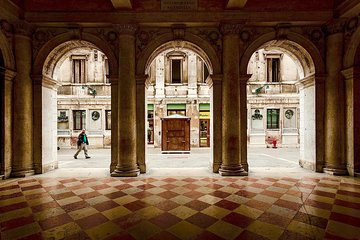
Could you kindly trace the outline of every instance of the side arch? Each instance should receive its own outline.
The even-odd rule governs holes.
[[[36,57],[34,62],[33,69],[33,74],[37,75],[41,75],[46,60],[53,50],[62,44],[75,40],[80,41],[88,42],[93,44],[101,50],[108,58],[110,75],[118,75],[118,63],[116,55],[113,51],[109,46],[109,44],[96,36],[92,34],[83,32],[81,40],[77,37],[70,33],[65,33],[57,36],[50,40],[41,48]]]
[[[190,43],[195,48],[197,48],[195,52],[203,52],[205,56],[207,56],[204,60],[206,61],[208,59],[210,66],[213,70],[213,74],[221,74],[221,62],[213,47],[209,43],[197,36],[190,33],[186,33],[184,38],[181,41]],[[154,52],[162,46],[168,43],[175,42],[178,40],[174,40],[172,33],[165,33],[152,41],[141,53],[137,58],[136,73],[140,75],[144,74],[148,64]]]
[[[2,53],[4,62],[4,65],[6,69],[15,70],[15,59],[12,51],[12,47],[9,44],[5,35],[0,31],[0,49]]]
[[[343,65],[343,69],[347,69],[358,64],[360,65],[360,60],[359,58],[357,63],[356,60],[356,55],[358,50],[360,46],[360,28],[359,26],[355,32],[354,32],[348,45],[346,49],[345,50]]]
[[[309,40],[305,38],[299,34],[291,32],[289,32],[286,39],[280,39],[283,40],[288,40],[297,44],[304,48],[310,56],[313,62],[315,68],[314,71],[318,74],[326,73],[324,61],[319,51],[315,45]],[[278,40],[275,32],[271,32],[262,35],[255,39],[246,49],[244,53],[241,58],[240,65],[240,71],[241,75],[247,75],[247,69],[248,63],[253,53],[263,45],[269,41]]]

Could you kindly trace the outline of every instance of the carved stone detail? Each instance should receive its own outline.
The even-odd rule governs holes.
[[[136,32],[138,28],[139,27],[135,24],[116,24],[115,27],[116,29],[120,35],[124,34],[129,35],[135,35]]]
[[[20,35],[25,36],[31,38],[31,37],[33,30],[33,26],[32,26],[28,23],[25,21],[18,21],[13,23],[13,27],[15,35]]]
[[[333,35],[331,34],[341,33],[345,31],[345,29],[346,19],[342,18],[341,18],[334,21],[330,22],[327,24],[323,26],[324,31],[326,35]]]
[[[346,38],[350,38],[357,29],[359,27],[360,17],[360,16],[355,16],[348,19],[345,25],[345,36]]]
[[[172,28],[173,36],[174,40],[183,40],[185,35],[185,30],[186,26],[182,24],[175,24],[171,26],[173,27]]]
[[[276,38],[279,39],[287,39],[287,34],[288,36],[291,26],[291,24],[286,23],[283,23],[276,25],[275,29],[276,33]]]
[[[221,24],[220,28],[220,32],[221,31],[223,35],[238,34],[239,34],[242,29],[244,25],[242,24],[237,24],[223,23],[225,24]]]
[[[34,60],[40,50],[46,42],[47,42],[56,36],[66,32],[68,31],[67,29],[63,29],[57,28],[56,29],[52,28],[38,28],[33,32],[32,36],[33,54],[33,58]]]
[[[137,53],[136,54],[137,56],[145,49],[148,44],[158,36],[162,34],[170,31],[170,29],[159,29],[153,28],[155,29],[149,28],[147,29],[140,29],[137,31],[136,38],[136,49]]]

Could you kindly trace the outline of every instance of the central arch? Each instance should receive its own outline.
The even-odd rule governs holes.
[[[246,49],[241,59],[240,69],[241,75],[246,76],[248,64],[253,53],[258,49],[271,45],[274,49],[278,49],[287,53],[291,58],[295,59],[295,63],[302,71],[299,72],[300,78],[297,84],[300,90],[300,111],[303,117],[300,124],[300,158],[299,162],[301,166],[315,171],[322,172],[324,158],[323,133],[324,100],[323,96],[324,86],[324,72],[325,66],[319,50],[309,40],[298,34],[290,32],[286,35],[286,39],[278,39],[275,32],[270,32],[259,37],[252,42]],[[304,124],[309,124],[305,129]],[[314,96],[312,98],[304,96]]]
[[[185,40],[175,40],[168,41],[167,36],[163,36],[159,39],[153,41],[155,42],[150,43],[148,48],[144,50],[137,60],[137,75],[143,75],[143,81],[149,83],[150,65],[159,54],[165,51],[173,50],[174,52],[184,50],[192,52],[199,56],[206,65],[209,71],[210,76],[207,82],[210,89],[210,112],[214,112],[214,98],[220,99],[216,103],[220,105],[215,107],[221,107],[221,96],[218,91],[214,95],[213,78],[214,74],[220,72],[220,63],[214,50],[210,45],[204,44],[204,41],[198,41],[203,46],[199,46],[196,42],[192,42]],[[222,117],[211,114],[210,125],[210,147],[211,151],[210,156],[210,167],[213,172],[217,172],[220,164],[215,156],[221,155],[219,148],[218,144],[214,144],[214,139],[220,131],[221,136],[221,129],[219,130],[221,123],[221,121],[217,119]],[[140,121],[138,125],[145,126],[146,117],[143,113],[147,112],[146,96],[144,84],[143,86],[138,88],[137,94],[143,96],[141,100],[138,98],[137,104],[138,114]],[[138,131],[141,135],[139,138],[145,146],[145,141],[144,141],[146,134],[145,128],[143,128]],[[145,165],[145,155],[143,158],[144,163],[138,161],[140,168]],[[143,154],[146,155],[146,149]]]

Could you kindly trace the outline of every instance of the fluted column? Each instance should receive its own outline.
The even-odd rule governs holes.
[[[137,136],[136,105],[136,90],[135,67],[135,36],[136,26],[128,24],[118,25],[119,37],[119,70],[118,93],[118,163],[115,169],[111,174],[111,176],[138,176],[140,173],[137,163],[136,140]]]
[[[6,69],[4,73],[4,90],[3,88],[4,96],[4,109],[3,107],[4,126],[0,126],[4,128],[3,132],[4,144],[3,155],[4,161],[3,172],[6,179],[10,176],[12,169],[12,142],[11,140],[13,136],[12,131],[13,123],[12,125],[13,115],[12,107],[13,103],[13,83],[16,72]]]
[[[346,154],[347,170],[351,176],[359,175],[360,173],[360,116],[360,112],[355,109],[360,105],[360,99],[357,94],[360,92],[360,67],[353,67],[348,69],[343,70],[342,73],[345,77],[346,93],[346,141]]]
[[[345,128],[344,113],[345,100],[344,95],[344,83],[341,78],[341,74],[343,50],[343,25],[341,21],[332,24],[327,26],[328,36],[327,34],[326,45],[327,49],[326,54],[326,60],[327,78],[325,84],[325,165],[324,172],[336,175],[346,175],[347,173],[344,150],[345,146],[345,136],[344,132]]]
[[[34,174],[33,157],[33,90],[32,81],[30,76],[31,72],[32,53],[31,44],[31,33],[29,24],[25,22],[18,22],[14,24],[15,33],[14,40],[14,53],[15,57],[17,74],[15,78],[13,87],[14,93],[13,115],[14,117],[13,138],[13,167],[11,175],[14,177],[22,177]]]
[[[240,25],[234,24],[227,24],[222,25],[223,39],[223,71],[222,94],[222,164],[219,170],[220,175],[225,176],[238,176],[247,175],[247,172],[243,168],[241,164],[241,133],[240,98],[240,88],[239,63],[240,59],[239,52],[239,35]]]

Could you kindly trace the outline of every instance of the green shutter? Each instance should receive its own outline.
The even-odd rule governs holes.
[[[199,106],[199,110],[202,111],[210,111],[210,104],[200,104]]]
[[[167,110],[186,110],[186,104],[167,104]]]
[[[154,110],[154,104],[148,104],[147,106],[147,110]]]

